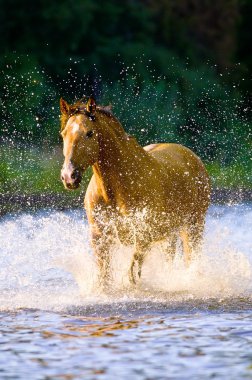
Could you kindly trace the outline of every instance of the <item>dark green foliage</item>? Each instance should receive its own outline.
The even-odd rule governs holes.
[[[250,47],[249,31],[250,21],[248,16],[251,5],[249,0],[225,0],[220,2],[189,0],[152,1],[132,0],[122,1],[64,0],[57,2],[46,0],[26,0],[25,4],[18,0],[0,1],[0,40],[2,49],[0,67],[1,135],[4,141],[21,141],[35,144],[54,144],[59,142],[59,97],[63,96],[70,102],[85,95],[94,94],[102,104],[112,103],[116,114],[129,133],[136,135],[141,144],[158,141],[170,141],[182,143],[190,147],[206,159],[227,165],[238,159],[247,162],[250,158],[251,131],[250,110],[251,99],[246,95],[252,84],[247,78],[251,61],[248,51]],[[241,58],[241,65],[233,65]]]
[[[129,133],[136,136],[141,144],[145,145],[152,142],[167,141],[181,143],[191,148],[202,157],[210,161],[217,160],[223,164],[228,164],[245,154],[248,139],[251,139],[251,130],[249,122],[245,116],[243,101],[239,93],[232,91],[217,79],[214,70],[204,66],[197,69],[190,68],[179,60],[167,54],[167,67],[164,75],[160,76],[156,75],[153,68],[153,62],[143,57],[131,66],[124,65],[119,80],[107,82],[99,75],[93,83],[88,77],[82,78],[71,70],[70,78],[67,82],[69,88],[66,94],[60,88],[62,82],[52,82],[43,70],[29,57],[10,56],[8,62],[3,70],[5,79],[2,100],[2,136],[6,139],[28,143],[43,144],[54,144],[59,142],[59,99],[63,92],[69,102],[73,102],[85,94],[96,93],[98,102],[105,105],[111,103],[115,114]],[[79,88],[72,92],[71,87],[72,78],[79,82]],[[142,78],[149,73],[148,79]]]

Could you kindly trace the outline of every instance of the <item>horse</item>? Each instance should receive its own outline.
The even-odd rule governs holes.
[[[112,112],[111,107],[98,106],[92,96],[87,101],[81,99],[73,104],[68,104],[66,100],[60,98],[61,122],[61,134],[63,138],[63,154],[65,159],[61,172],[61,178],[66,189],[71,190],[77,189],[81,182],[83,174],[88,167],[92,167],[93,174],[86,191],[84,203],[90,228],[91,243],[98,265],[101,284],[106,284],[110,282],[110,252],[115,234],[123,244],[134,243],[134,250],[129,270],[129,280],[131,284],[136,284],[140,280],[142,266],[147,253],[153,244],[160,241],[167,241],[166,255],[167,259],[172,261],[176,252],[177,242],[181,241],[186,267],[191,263],[193,252],[197,252],[202,242],[206,214],[210,201],[210,182],[208,174],[200,158],[188,148],[179,144],[171,143],[157,143],[142,147],[137,142],[135,138],[128,135]]]

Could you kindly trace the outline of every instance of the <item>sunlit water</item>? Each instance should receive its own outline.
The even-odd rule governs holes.
[[[252,205],[234,205],[230,206],[212,206],[207,217],[205,242],[202,253],[189,269],[185,268],[182,257],[178,254],[173,265],[166,263],[162,246],[154,247],[145,261],[142,280],[134,290],[129,286],[127,272],[132,252],[131,248],[116,246],[112,254],[112,268],[113,284],[109,293],[103,293],[97,285],[97,270],[88,241],[88,227],[82,211],[62,212],[43,211],[33,215],[9,216],[3,218],[0,224],[1,246],[0,293],[0,378],[11,379],[154,379],[214,378],[235,379],[252,378],[252,242],[251,238],[252,224]]]

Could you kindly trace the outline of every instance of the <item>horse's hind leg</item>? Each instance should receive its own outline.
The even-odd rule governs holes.
[[[180,235],[182,242],[185,261],[187,267],[190,265],[192,258],[193,253],[200,250],[201,247],[204,228],[204,222],[199,222],[192,225],[187,229],[183,229],[180,233]]]
[[[189,266],[192,258],[192,248],[190,240],[188,231],[185,229],[184,229],[180,231],[180,238],[181,236],[183,250],[185,263],[187,267]]]
[[[141,276],[142,266],[144,261],[145,253],[141,250],[139,250],[134,253],[133,258],[131,262],[129,273],[129,277],[130,283],[135,285],[137,280],[136,279],[136,267],[138,267],[137,269],[137,273],[139,280]]]
[[[190,230],[190,237],[193,250],[194,251],[198,251],[199,253],[202,247],[203,238],[204,226],[204,220],[203,222],[193,225]]]

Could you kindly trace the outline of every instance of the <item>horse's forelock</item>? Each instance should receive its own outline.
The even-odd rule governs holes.
[[[81,114],[85,113],[86,109],[87,99],[87,97],[83,97],[70,106],[68,115],[61,115],[61,132],[65,127],[69,118],[74,115]],[[99,105],[96,109],[97,112],[105,115],[110,117],[114,117],[112,110],[112,105],[104,106]]]
[[[69,110],[70,114],[76,113],[80,113],[85,112],[88,99],[88,97],[84,96],[71,105]],[[112,110],[112,106],[111,104],[106,106],[98,105],[96,109],[97,111],[107,115],[109,116],[113,116]]]

